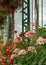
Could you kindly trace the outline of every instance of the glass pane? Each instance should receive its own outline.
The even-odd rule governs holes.
[[[19,33],[22,32],[22,15],[21,8],[19,11],[18,9],[16,13],[15,11],[14,18],[15,23],[14,26],[14,30],[15,28],[18,32],[17,35],[17,37]],[[14,38],[16,36],[15,34]]]
[[[46,24],[46,0],[43,0],[43,22],[44,20],[43,24]]]

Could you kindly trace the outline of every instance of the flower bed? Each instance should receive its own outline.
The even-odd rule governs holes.
[[[35,32],[29,31],[25,34],[24,33],[25,37],[24,36],[25,40],[23,42],[21,39],[23,35],[21,34],[23,33],[19,34],[19,38],[18,36],[14,41],[13,39],[14,44],[10,44],[12,43],[10,42],[11,40],[9,42],[5,42],[7,43],[2,47],[2,53],[0,55],[0,65],[46,65],[46,28],[39,28],[37,32],[33,33]],[[30,38],[30,42],[27,41],[27,38]],[[17,32],[16,31],[16,33],[17,33]]]

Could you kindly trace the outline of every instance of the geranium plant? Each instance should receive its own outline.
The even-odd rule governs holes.
[[[12,44],[12,42],[9,40],[8,43],[7,43],[3,46],[3,48],[2,48],[3,50],[2,50],[3,52],[2,52],[2,56],[1,56],[2,60],[0,61],[2,65],[46,65],[46,28],[39,28],[37,32],[34,33],[35,32],[29,31],[23,35],[25,35],[25,38],[30,38],[30,42],[29,41],[27,42],[27,39],[25,39],[23,42],[21,38],[22,38],[22,36],[20,37],[20,35],[21,33],[20,32],[19,37],[13,40],[14,44]],[[45,32],[43,33],[43,32]],[[44,34],[44,35],[43,35]]]

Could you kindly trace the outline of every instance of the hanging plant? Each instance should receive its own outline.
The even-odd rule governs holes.
[[[19,9],[21,6],[21,0],[3,0],[1,1],[0,2],[0,6],[7,9],[8,10],[10,10],[7,12],[14,13],[13,10]]]

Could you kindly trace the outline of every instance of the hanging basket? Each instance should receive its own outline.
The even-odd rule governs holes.
[[[5,8],[10,11],[6,11],[12,13],[13,13],[12,10],[16,10],[18,7],[18,10],[21,6],[21,0],[4,0],[0,1],[0,7]]]

